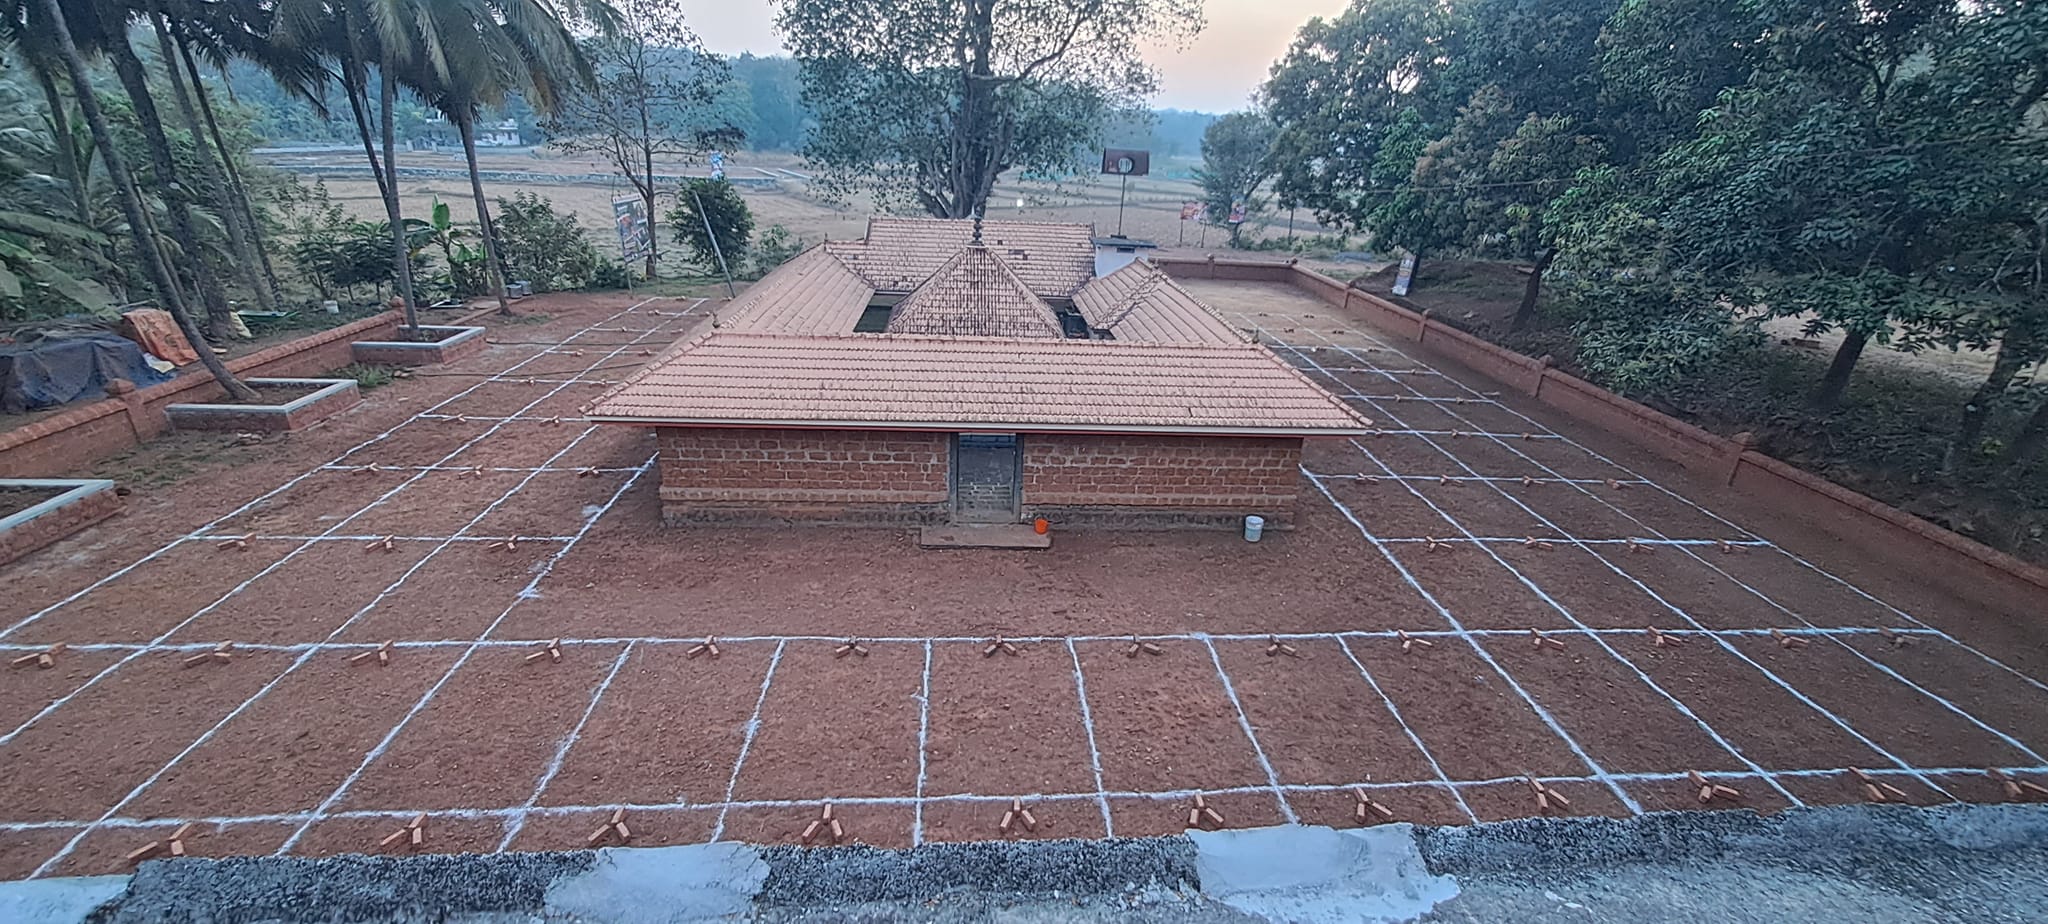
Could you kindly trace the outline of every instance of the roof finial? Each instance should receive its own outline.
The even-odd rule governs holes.
[[[972,217],[972,246],[983,246],[982,234],[983,228],[983,220],[982,209],[977,208]]]

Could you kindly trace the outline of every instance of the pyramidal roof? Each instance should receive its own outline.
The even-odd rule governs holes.
[[[1058,316],[1006,263],[984,246],[971,244],[946,262],[893,309],[885,330],[891,334],[909,334],[1035,338],[1060,338],[1064,336]]]

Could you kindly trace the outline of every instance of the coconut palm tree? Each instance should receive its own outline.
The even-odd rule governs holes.
[[[232,398],[247,400],[256,396],[253,390],[238,380],[212,351],[207,340],[183,302],[172,273],[149,229],[147,217],[132,177],[119,150],[114,146],[110,126],[93,93],[84,55],[75,39],[59,0],[38,0],[41,34],[54,43],[57,57],[61,60],[75,89],[76,101],[113,184],[132,239],[159,298],[191,342],[201,362]]]
[[[570,30],[570,24],[607,34],[617,29],[621,16],[602,0],[564,0],[560,4],[539,0],[415,0],[430,14],[422,19],[422,54],[409,78],[422,96],[454,124],[463,144],[486,260],[488,278],[502,314],[510,314],[499,247],[481,181],[475,142],[476,122],[483,108],[500,105],[516,93],[537,111],[548,115],[558,112],[565,93],[573,86],[592,83],[592,69]]]

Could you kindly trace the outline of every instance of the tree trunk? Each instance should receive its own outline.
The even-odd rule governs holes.
[[[474,139],[474,113],[465,112],[455,119],[463,146],[479,223],[480,236],[484,247],[487,278],[499,306],[499,314],[507,316],[512,315],[498,253],[496,234],[489,217],[486,199],[481,182]]]
[[[1522,299],[1510,324],[1510,332],[1522,331],[1535,314],[1544,275],[1559,252],[1556,247],[1546,249],[1538,255],[1524,289]]]
[[[161,258],[149,234],[144,211],[122,157],[113,144],[109,126],[90,90],[90,75],[70,33],[59,0],[39,0],[74,87],[84,90],[75,95],[117,193],[132,239],[160,297],[192,345],[200,361],[232,398],[253,399],[254,391],[236,379],[216,355],[180,299],[169,268]]]
[[[1847,387],[1855,367],[1869,340],[1869,334],[1857,331],[1848,331],[1811,401],[1815,409],[1830,410],[1838,404]]]
[[[258,271],[259,260],[249,238],[241,209],[233,200],[233,193],[214,158],[180,69],[165,21],[152,2],[149,17],[158,41],[159,52],[181,117],[192,138],[192,159],[223,221],[243,282],[255,296],[260,309],[273,312],[278,308]]]
[[[1954,472],[1960,457],[1975,453],[1990,415],[2002,398],[2019,371],[2036,359],[2030,339],[2010,332],[2002,340],[1991,370],[1962,410],[1958,432],[1945,452],[1941,468],[1944,473]]]
[[[405,327],[416,334],[418,326],[417,303],[410,259],[397,187],[397,173],[395,143],[395,119],[396,85],[388,63],[380,68],[381,135],[385,181],[382,185],[383,200],[393,240],[395,278],[402,299]]]
[[[148,90],[144,69],[124,34],[111,35],[106,49],[120,81],[134,105],[137,122],[151,155],[156,182],[160,185],[160,195],[170,218],[172,235],[183,252],[183,263],[192,278],[206,309],[209,325],[217,336],[225,337],[230,326],[228,301],[210,266],[191,218],[184,187],[179,181],[174,159],[161,119]],[[79,94],[82,99],[90,95],[89,91]],[[90,84],[74,84],[85,88]]]
[[[2044,400],[2035,410],[2014,440],[2006,456],[2006,461],[2014,466],[2016,471],[2032,466],[2042,454],[2044,448],[2048,448],[2048,400]]]
[[[178,37],[178,50],[189,77],[194,94],[215,148],[218,152],[237,205],[242,211],[252,244],[258,256],[263,277],[274,303],[281,305],[286,301],[267,246],[261,223],[256,216],[249,190],[243,179],[235,158],[225,140],[199,70],[189,48],[189,44],[181,33]]]
[[[49,109],[52,132],[58,160],[58,173],[66,182],[71,192],[75,213],[80,224],[90,228],[94,226],[86,180],[80,169],[78,153],[69,118],[67,105],[56,83],[52,69],[53,63],[40,54],[29,54],[28,61],[42,91]]]

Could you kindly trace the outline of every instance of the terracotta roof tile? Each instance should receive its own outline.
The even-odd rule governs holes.
[[[863,277],[853,271],[823,246],[808,249],[753,284],[718,313],[721,328],[808,334],[852,332],[874,293]]]
[[[1241,343],[1247,339],[1209,308],[1171,280],[1162,270],[1144,261],[1136,261],[1108,275],[1090,281],[1074,295],[1075,305],[1093,328],[1107,330],[1119,341],[1230,343]]]
[[[902,335],[798,336],[720,330],[697,339],[599,398],[589,410],[594,419],[618,423],[883,428],[1339,435],[1365,433],[1368,421],[1257,344],[1164,344],[1108,341],[930,337]]]
[[[1010,268],[985,247],[966,246],[894,307],[885,330],[890,333],[966,336],[1057,338],[1064,336],[1058,317],[1050,306],[1033,294]]]
[[[972,241],[972,220],[960,219],[876,218],[870,220],[864,241],[834,241],[826,247],[863,275],[876,290],[886,292],[909,292],[930,276]],[[1041,298],[1067,298],[1094,276],[1094,252],[1092,228],[1087,224],[1003,221],[983,222],[983,240],[990,250],[1006,264]]]

